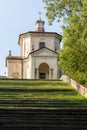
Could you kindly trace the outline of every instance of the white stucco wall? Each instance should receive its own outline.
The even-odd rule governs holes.
[[[52,37],[32,37],[31,40],[31,44],[32,42],[31,47],[33,43],[34,44],[34,48],[35,50],[39,49],[39,43],[41,42],[45,42],[45,47],[50,48],[48,49],[54,50],[55,49],[54,44],[54,38]]]
[[[22,78],[22,65],[21,60],[8,60],[7,63],[7,67],[9,71],[8,72],[8,78]]]
[[[41,34],[35,33],[37,34],[32,34],[31,36],[31,34],[28,36],[23,38],[23,43],[21,45],[21,54],[23,57],[27,57],[30,52],[32,52],[32,48],[34,45],[34,50],[40,49],[39,48],[39,44],[40,42],[44,42],[45,43],[45,47],[46,47],[54,51],[55,51],[55,47],[56,45],[57,49],[60,49],[60,40],[53,35],[49,34],[51,33],[47,34]]]
[[[23,78],[26,79],[32,79],[32,60],[30,55],[27,59],[24,59],[23,64]]]

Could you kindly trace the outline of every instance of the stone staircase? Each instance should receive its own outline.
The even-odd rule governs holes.
[[[74,90],[69,88],[66,83],[63,87],[61,81],[55,83],[60,85],[54,88],[53,87],[52,85],[50,89],[48,86],[44,86],[48,84],[49,86],[49,82],[38,83],[38,86],[33,82],[29,81],[25,82],[26,81],[22,81],[18,82],[14,80],[15,81],[10,80],[12,81],[0,82],[0,130],[87,130],[87,99],[86,99],[81,96],[75,91]],[[31,87],[32,83],[34,85]],[[5,85],[9,84],[8,85],[8,86]],[[51,81],[50,84],[51,86]],[[4,86],[3,84],[4,82]],[[55,95],[56,93],[56,97]]]
[[[87,130],[87,109],[59,109],[55,110],[39,109],[10,109],[4,108],[6,109],[0,109],[0,130]]]
[[[62,100],[61,99],[57,100],[49,100],[45,99],[47,100],[42,99],[44,100],[40,99],[32,100],[34,99],[30,100],[32,99],[28,100],[0,100],[0,108],[26,108],[31,109],[29,108],[36,109],[62,109],[66,108],[64,109],[72,108],[70,109],[75,108],[79,108],[77,109],[81,108],[79,109],[83,108],[87,108],[87,102],[83,101],[79,100],[81,101],[76,101]]]

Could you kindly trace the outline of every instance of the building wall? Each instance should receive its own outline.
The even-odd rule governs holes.
[[[24,59],[23,62],[23,79],[32,79],[32,59],[30,55],[29,57]]]
[[[34,35],[36,34],[33,35],[32,33],[32,37],[30,34],[29,37],[27,37],[23,38],[23,44],[21,46],[21,54],[23,57],[27,57],[29,53],[35,50],[39,49],[39,43],[41,42],[45,42],[45,47],[46,47],[54,51],[55,51],[55,46],[57,50],[60,49],[60,43],[59,39],[49,34],[50,35],[46,34],[43,36],[43,34],[41,35],[42,34],[38,35],[40,34],[36,35],[38,34]]]
[[[22,78],[22,64],[21,60],[8,60],[7,62],[8,74],[8,78]]]
[[[31,42],[34,46],[35,51],[36,50],[39,49],[39,43],[41,42],[45,42],[45,47],[46,47],[54,51],[55,48],[54,43],[54,38],[52,37],[33,37],[31,38]]]
[[[56,50],[59,50],[60,48],[60,40],[56,38],[54,40],[54,45],[56,48]]]
[[[30,37],[25,37],[27,38],[23,38],[23,42],[21,46],[21,56],[26,57],[28,57],[28,55],[31,49],[30,44],[31,44],[30,39]]]
[[[47,75],[48,79],[57,79],[58,78],[57,75],[57,70],[58,72],[57,67],[57,57],[52,57],[48,56],[50,57],[46,57],[42,56],[44,57],[33,57],[32,66],[32,74],[35,74],[35,69],[36,69],[40,70],[39,69],[40,64],[44,63],[48,64],[49,68],[49,74],[51,69],[52,71],[53,69],[53,74],[50,78],[50,74],[48,77]],[[36,75],[33,75],[34,77],[31,78],[35,78],[35,76]]]

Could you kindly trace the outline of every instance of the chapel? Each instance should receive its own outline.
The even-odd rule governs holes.
[[[8,78],[17,79],[58,79],[60,76],[60,70],[58,67],[58,56],[57,52],[60,48],[60,43],[62,39],[62,36],[59,34],[55,32],[46,32],[44,26],[45,22],[41,19],[40,19],[36,21],[35,26],[35,31],[30,31],[19,35],[19,38],[18,43],[20,47],[20,56],[13,56],[11,53],[11,51],[9,51],[9,55],[6,58],[6,66],[8,70]]]

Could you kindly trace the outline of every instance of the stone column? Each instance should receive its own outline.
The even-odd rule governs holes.
[[[39,69],[37,67],[36,72],[36,79],[39,79]]]
[[[54,79],[54,69],[51,69],[51,78]]]
[[[49,69],[49,79],[51,79],[51,69]]]

